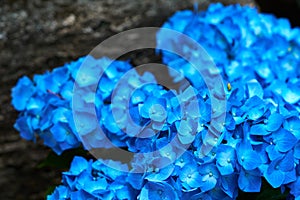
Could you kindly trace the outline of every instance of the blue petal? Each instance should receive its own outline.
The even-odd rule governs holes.
[[[149,110],[149,115],[150,119],[152,119],[154,121],[158,122],[162,122],[166,119],[167,115],[166,111],[160,104],[156,104],[156,105],[151,106]]]
[[[201,177],[198,171],[198,168],[196,164],[188,164],[184,166],[179,175],[179,178],[183,183],[188,185],[188,187],[195,188],[196,188],[202,185],[201,181]]]
[[[86,191],[91,194],[94,193],[98,193],[102,191],[103,193],[106,192],[106,187],[107,189],[108,184],[105,178],[97,178],[97,180],[90,181],[85,184],[84,189]]]
[[[284,128],[289,131],[294,135],[295,135],[298,140],[300,139],[300,119],[297,117],[292,117],[288,119],[284,124]]]
[[[216,167],[211,163],[210,164],[206,164],[202,165],[199,167],[199,171],[202,176],[202,182],[200,187],[202,192],[204,192],[208,191],[212,189],[216,186],[218,177],[219,177],[219,173]]]
[[[266,148],[266,152],[267,152],[270,159],[272,161],[282,156],[282,153],[278,151],[275,145],[270,145]]]
[[[27,104],[26,108],[28,111],[29,112],[33,114],[40,114],[40,113],[44,107],[45,106],[45,102],[44,101],[46,100],[39,98],[41,97],[33,97],[35,98],[31,98]]]
[[[79,135],[85,135],[91,132],[97,128],[97,122],[98,124],[96,117],[88,113],[80,112],[82,113],[77,112],[75,113],[77,116],[79,116],[74,119],[76,125],[76,129]]]
[[[62,150],[58,147],[57,142],[53,136],[51,132],[47,131],[48,132],[43,132],[43,134],[39,136],[44,140],[44,143],[45,145],[51,147],[59,156],[62,152]]]
[[[174,190],[169,184],[165,183],[158,183],[148,182],[143,188],[140,195],[140,199],[143,200],[153,199],[162,200],[162,199],[169,200],[178,200],[177,194],[176,194]]]
[[[35,136],[34,138],[34,133],[31,126],[30,122],[30,118],[29,118],[25,116],[21,116],[23,117],[18,118],[15,124],[14,123],[14,128],[18,130],[19,132],[20,130],[20,136],[23,138],[27,140],[34,140]]]
[[[146,97],[144,92],[140,90],[136,90],[133,94],[131,98],[132,103],[135,104],[141,103],[145,101]]]
[[[294,156],[295,158],[300,160],[300,142],[298,142],[296,146],[295,144],[294,152]]]
[[[240,158],[240,164],[247,170],[252,170],[259,166],[261,164],[261,160],[258,154],[254,151],[247,151],[247,152],[243,154],[244,158],[244,161],[243,158]]]
[[[144,178],[144,174],[140,173],[135,173],[134,168],[128,175],[127,180],[132,187],[137,190],[141,190],[141,189],[143,186],[143,182],[145,181]]]
[[[225,145],[221,145],[218,147],[217,156],[216,154],[217,163],[217,167],[222,175],[228,175],[233,173],[234,171],[234,166],[236,161],[235,151],[231,146]]]
[[[264,94],[263,89],[259,82],[256,80],[254,79],[252,80],[247,83],[248,93],[248,97],[251,98],[255,96],[257,96],[261,99],[263,99]]]
[[[293,151],[289,151],[283,158],[280,162],[279,165],[280,170],[284,172],[292,171],[294,168],[294,162]]]
[[[253,120],[257,120],[261,117],[262,117],[265,111],[264,112],[264,108],[255,108],[251,109],[250,111],[248,111],[247,115],[248,113],[248,119]]]
[[[19,79],[17,84],[12,90],[12,103],[16,110],[20,111],[25,109],[30,98],[33,94],[34,92],[34,88],[33,84],[29,78],[25,76],[20,79]]]
[[[296,170],[291,170],[293,171],[286,172],[285,175],[285,179],[283,183],[284,184],[288,184],[296,181],[297,179]]]
[[[291,133],[288,131],[284,129],[280,129],[280,130],[273,133],[274,137],[274,141],[273,141],[275,144],[277,149],[281,152],[286,152],[292,149],[297,142],[297,138]]]
[[[180,135],[178,136],[181,143],[184,144],[191,144],[195,139],[195,135],[187,134],[185,135]]]
[[[79,86],[80,87],[86,87],[92,85],[96,85],[98,82],[98,78],[102,69],[98,66],[102,66],[105,60],[103,59],[96,60],[95,58],[91,56],[87,56],[81,66],[79,72],[76,77],[75,81]]]
[[[246,171],[242,169],[239,176],[238,180],[238,184],[240,189],[245,192],[260,192],[262,181],[261,182],[260,171],[257,169],[249,171]]]
[[[257,152],[253,151],[251,145],[242,143],[241,142],[237,148],[238,161],[240,165],[241,165],[247,170],[252,170],[256,168],[261,165],[261,159]]]
[[[291,191],[290,193],[294,195],[296,198],[295,200],[299,200],[300,198],[300,189],[299,191],[300,185],[300,177],[298,177],[296,181],[292,183],[289,187],[290,187]]]
[[[234,118],[228,113],[226,114],[226,118],[225,125],[227,130],[231,130],[231,131],[235,130],[236,124]]]
[[[217,183],[217,179],[214,177],[210,177],[210,175],[206,175],[202,177],[202,183],[200,187],[202,192],[206,192],[213,189],[216,185]]]
[[[56,83],[57,82],[58,85],[61,85],[65,83],[69,78],[69,71],[67,67],[60,67],[53,69],[52,74],[52,75],[54,79]]]
[[[281,114],[275,113],[271,115],[270,115],[268,119],[268,122],[266,128],[269,131],[275,131],[279,129],[283,122],[284,118]]]
[[[238,193],[238,178],[237,174],[233,174],[231,175],[225,176],[221,176],[221,179],[222,189],[230,198],[235,199],[237,197]]]
[[[54,125],[50,130],[54,137],[56,141],[61,142],[65,141],[67,134],[69,134],[67,130],[61,125],[63,124],[58,123],[56,124],[54,124]]]
[[[274,77],[274,76],[271,69],[270,68],[268,62],[260,62],[255,65],[255,68],[256,72],[261,78],[266,79],[269,81],[271,81]]]
[[[71,100],[73,96],[73,91],[74,83],[70,81],[69,81],[63,85],[61,89],[60,93],[62,97],[63,98],[69,101],[71,101]]]
[[[157,182],[161,182],[165,180],[170,177],[173,172],[174,168],[174,166],[172,165],[168,165],[168,166],[161,169],[159,168],[157,168],[157,171],[151,173],[144,178],[148,180],[148,181]]]
[[[285,90],[284,90],[282,95],[285,101],[291,104],[294,104],[300,101],[300,89],[299,85],[298,87],[296,86],[291,87],[293,88],[289,88]]]
[[[53,200],[62,199],[66,199],[70,198],[70,189],[67,187],[63,185],[59,185],[61,186],[56,187],[54,192],[50,195],[47,196],[47,200]]]
[[[126,185],[125,186],[121,185],[120,186],[120,190],[119,188],[116,192],[116,195],[118,199],[132,199],[136,198],[137,194],[136,195],[136,191],[135,191],[130,187]]]
[[[285,178],[285,177],[284,173],[280,170],[276,168],[277,164],[278,161],[274,160],[276,161],[272,161],[271,165],[269,166],[268,170],[265,171],[264,176],[269,183],[270,183],[273,188],[277,188],[280,187],[283,182]]]
[[[58,109],[53,110],[53,117],[52,121],[55,125],[56,124],[60,122],[64,123],[68,123],[68,120],[71,120],[67,118],[68,114],[69,111],[70,113],[70,110],[62,107],[60,108],[56,108]]]
[[[87,170],[88,166],[88,161],[84,158],[79,156],[75,156],[72,161],[71,166],[69,172],[65,172],[64,174],[68,174],[77,176],[83,172],[83,171]]]
[[[251,126],[250,133],[252,135],[261,135],[263,136],[268,135],[271,133],[266,130],[266,126],[263,124],[258,124],[256,125]]]

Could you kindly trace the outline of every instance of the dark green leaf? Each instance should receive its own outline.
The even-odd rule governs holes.
[[[43,168],[48,167],[58,169],[68,169],[72,160],[74,156],[80,156],[87,157],[88,153],[87,151],[86,151],[82,148],[76,148],[78,149],[74,149],[68,150],[64,152],[60,155],[55,154],[54,152],[50,152],[46,159],[40,163],[39,163],[37,167],[39,168]]]

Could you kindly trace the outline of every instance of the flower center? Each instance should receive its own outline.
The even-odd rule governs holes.
[[[160,196],[163,194],[163,191],[160,189],[157,191]]]
[[[228,91],[231,91],[232,87],[230,83],[228,83],[227,86]]]

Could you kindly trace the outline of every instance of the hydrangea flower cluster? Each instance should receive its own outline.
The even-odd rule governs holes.
[[[43,139],[45,144],[50,147],[59,155],[65,150],[78,147],[82,142],[79,135],[91,131],[92,148],[109,147],[102,138],[93,137],[94,131],[99,123],[109,140],[118,147],[127,149],[132,152],[152,152],[166,146],[175,136],[182,145],[193,143],[201,122],[202,127],[210,121],[210,103],[207,98],[207,91],[203,90],[200,95],[191,85],[185,89],[167,90],[158,85],[153,75],[149,71],[140,76],[127,61],[115,61],[112,66],[105,70],[105,74],[99,82],[95,97],[95,102],[93,102],[92,93],[88,92],[73,100],[84,113],[90,105],[95,106],[99,121],[87,117],[83,118],[85,127],[80,130],[76,129],[73,118],[72,107],[73,86],[77,75],[77,82],[87,92],[86,88],[97,82],[94,77],[94,71],[83,73],[78,76],[77,72],[84,61],[93,66],[100,66],[110,60],[106,58],[96,59],[91,56],[87,56],[42,75],[35,75],[33,82],[27,77],[22,77],[12,91],[12,104],[21,113],[14,126],[24,139],[36,141],[36,135]],[[127,70],[130,70],[130,79],[117,83]],[[197,110],[198,104],[205,109]],[[186,112],[181,113],[182,109]]]
[[[78,147],[80,143],[77,136],[73,130],[73,126],[69,123],[69,119],[71,119],[72,115],[70,108],[70,102],[72,95],[73,80],[71,71],[75,63],[71,63],[62,67],[54,69],[52,72],[48,72],[42,75],[35,75],[32,82],[27,76],[21,78],[12,90],[12,103],[16,110],[20,111],[20,114],[14,126],[20,133],[21,137],[27,140],[31,140],[36,141],[36,137],[37,135],[44,140],[44,144],[52,148],[55,152],[59,154],[63,151],[70,148]],[[78,62],[83,61],[80,58]]]
[[[252,8],[235,5],[225,7],[220,4],[212,4],[206,12],[178,11],[162,27],[182,32],[197,41],[213,58],[227,86],[226,93],[228,103],[226,111],[226,121],[220,129],[223,133],[218,145],[214,147],[210,153],[204,157],[201,153],[204,137],[210,128],[211,112],[212,108],[208,91],[204,83],[189,63],[174,54],[162,51],[163,63],[181,72],[184,76],[175,76],[170,72],[175,81],[183,85],[183,77],[187,77],[193,86],[181,87],[179,91],[168,90],[156,84],[156,80],[150,73],[138,74],[128,62],[116,61],[108,68],[99,83],[94,102],[99,122],[87,121],[91,130],[99,123],[108,138],[118,147],[134,152],[158,152],[154,154],[136,154],[129,166],[112,160],[89,161],[81,157],[75,157],[68,172],[64,172],[62,185],[57,187],[49,199],[237,199],[239,189],[245,192],[260,192],[263,177],[273,188],[289,189],[292,196],[299,200],[300,176],[300,47],[300,29],[292,29],[286,19],[277,19],[271,15],[259,14]],[[73,122],[71,107],[72,92],[78,69],[85,57],[77,61],[56,69],[51,72],[33,77],[33,83],[27,76],[20,79],[12,94],[14,107],[21,112],[15,126],[23,138],[34,141],[37,134],[58,154],[67,149],[79,147],[81,141]],[[196,53],[192,47],[180,44],[180,39],[167,35],[162,31],[157,34],[157,48],[167,45],[188,55]],[[76,83],[80,86],[85,87],[96,82],[91,71]],[[180,157],[181,148],[163,148],[174,138],[180,145],[191,145]],[[91,103],[92,95],[86,95],[76,104],[86,107]],[[129,81],[116,86],[120,78],[129,70],[133,75]],[[89,57],[90,65],[101,66],[101,62],[108,62],[106,58],[98,60]],[[94,145],[105,145],[100,139]],[[164,164],[176,160],[164,168]],[[115,87],[117,95],[112,95]],[[109,163],[114,169],[109,167],[104,163]],[[155,163],[150,166],[144,163]],[[199,112],[194,108],[199,106]]]
[[[276,19],[273,15],[258,14],[256,9],[234,5],[225,7],[219,3],[210,6],[206,12],[196,13],[189,11],[178,12],[173,16],[163,26],[186,34],[201,44],[212,57],[219,68],[227,85],[227,95],[228,103],[223,143],[216,149],[214,158],[210,161],[217,167],[219,175],[217,183],[222,185],[225,176],[238,176],[230,183],[247,192],[259,192],[261,185],[261,177],[263,177],[275,188],[287,186],[296,198],[300,198],[296,188],[299,187],[299,159],[300,121],[299,117],[300,105],[300,28],[292,29],[287,19]],[[175,55],[167,52],[162,52],[164,62],[170,66],[181,71],[192,82],[197,79],[195,74],[189,73],[192,67],[182,59]],[[181,45],[180,39],[165,35],[162,30],[157,37],[158,47],[171,44],[174,49],[190,54],[194,53],[192,47]],[[227,193],[231,191],[231,198],[234,193],[232,188],[223,188],[223,192]]]
[[[76,61],[66,64],[63,66],[41,75],[35,75],[32,82],[27,76],[21,78],[12,90],[12,103],[16,110],[20,111],[20,114],[14,126],[20,133],[21,137],[27,140],[31,140],[36,141],[37,136],[44,140],[44,144],[52,148],[57,154],[61,154],[64,150],[75,148],[80,146],[81,142],[74,124],[73,115],[71,110],[72,106],[73,89],[78,70],[84,60],[89,60],[90,56],[80,58]],[[111,65],[111,70],[114,70],[114,77],[109,78],[109,69],[101,82],[101,86],[97,93],[97,99],[100,103],[99,109],[107,97],[112,91],[111,84],[115,84],[122,75],[132,67],[128,62],[116,61]],[[103,58],[94,63],[100,65],[108,61],[108,58]],[[91,78],[86,79],[86,85],[94,80]]]

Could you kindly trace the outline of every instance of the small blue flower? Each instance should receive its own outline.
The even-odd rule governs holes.
[[[204,164],[199,167],[199,171],[202,177],[201,178],[201,184],[200,188],[202,192],[205,192],[211,190],[216,186],[220,175],[216,167],[213,163],[207,163],[209,164]]]
[[[72,130],[67,126],[69,125],[61,123],[57,123],[53,125],[53,126],[50,130],[53,135],[53,136],[58,143],[62,150],[62,151],[73,148],[77,146],[78,147],[80,143],[79,142],[76,137],[72,132]]]
[[[248,143],[242,142],[237,145],[237,151],[236,149],[237,154],[238,162],[245,170],[253,170],[260,166],[262,163],[261,164],[261,159],[257,152],[253,150],[251,145]]]
[[[87,169],[89,164],[87,160],[85,158],[77,156],[75,156],[72,161],[71,166],[69,172],[66,172],[63,174],[68,175],[77,176]]]
[[[145,177],[146,180],[154,182],[160,182],[164,181],[168,178],[170,177],[173,172],[174,168],[174,165],[171,164],[167,166],[162,168],[161,165],[163,165],[163,163],[168,163],[169,161],[169,159],[167,158],[162,158],[160,159],[154,159],[153,162],[158,164],[156,165],[158,166],[154,166],[150,168],[150,172]],[[149,169],[148,170],[149,172]]]
[[[184,153],[184,154],[176,160],[175,165],[180,167],[181,168],[190,163],[195,162],[193,159],[194,159],[193,156],[193,154],[191,152],[187,151],[185,152]]]
[[[266,149],[266,150],[269,154],[269,156],[271,159],[272,160],[275,158],[277,158],[279,154],[277,153],[285,153],[289,151],[294,147],[297,142],[297,139],[293,134],[286,130],[282,128],[277,131],[272,133],[273,134],[269,136],[265,136],[265,140],[270,144]]]
[[[284,123],[284,128],[289,131],[299,140],[300,140],[300,119],[297,117],[291,117],[287,119]]]
[[[35,88],[32,82],[29,78],[25,76],[19,79],[17,84],[12,90],[12,103],[16,110],[21,111],[25,109],[30,98],[31,98],[35,91]]]
[[[263,116],[266,111],[266,107],[265,103],[262,99],[257,96],[250,97],[252,98],[247,99],[242,109],[245,113],[244,116],[251,120],[257,120]]]
[[[193,120],[182,120],[181,122],[177,123],[176,122],[178,132],[178,136],[181,143],[184,144],[190,144],[194,141],[197,129],[197,126]]]
[[[282,124],[284,120],[284,118],[281,114],[275,113],[271,115],[270,115],[267,121],[266,128],[266,130],[271,131],[277,131],[280,127]]]
[[[33,130],[31,126],[31,119],[30,117],[22,116],[23,117],[18,118],[15,124],[14,123],[14,128],[21,132],[20,133],[21,137],[27,140],[35,140],[35,135]]]
[[[83,62],[81,66],[75,79],[75,81],[79,86],[80,87],[85,87],[97,84],[98,80],[97,80],[100,74],[103,69],[100,67],[100,68],[97,66],[102,66],[101,65],[104,59],[102,60],[97,60],[93,57],[91,56],[87,56]]]
[[[272,161],[266,171],[264,172],[264,176],[269,183],[275,188],[279,187],[283,184],[285,180],[285,176],[287,172],[291,171],[294,169],[294,165],[293,152],[291,151],[285,155],[285,157],[282,156]]]
[[[238,180],[238,184],[240,189],[245,192],[258,192],[260,191],[262,182],[261,177],[261,172],[257,169],[251,170],[247,170],[241,169],[240,174]]]
[[[202,178],[198,167],[196,163],[188,163],[190,164],[185,164],[179,174],[179,179],[181,180],[182,184],[183,187],[188,191],[192,190],[201,186],[202,186]]]
[[[177,200],[179,199],[172,186],[167,183],[161,182],[163,183],[148,182],[142,189],[140,194],[138,198],[140,200],[156,199],[159,200]]]
[[[220,145],[218,148],[216,158],[217,167],[221,175],[228,175],[233,173],[235,168],[236,161],[236,157],[235,150],[233,147],[226,145]]]

